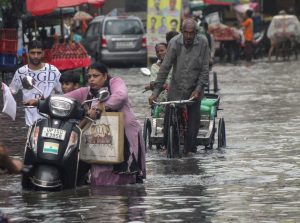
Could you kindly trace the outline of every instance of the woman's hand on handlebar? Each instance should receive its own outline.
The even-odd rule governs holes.
[[[87,113],[88,117],[95,120],[95,119],[99,118],[100,113],[101,115],[101,110],[95,107],[93,107],[89,109]]]

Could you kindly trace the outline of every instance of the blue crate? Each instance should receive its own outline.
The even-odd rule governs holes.
[[[0,67],[13,67],[17,66],[17,56],[13,54],[0,54]]]

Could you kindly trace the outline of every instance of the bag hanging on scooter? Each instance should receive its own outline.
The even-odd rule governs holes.
[[[107,112],[103,111],[100,119],[98,119],[93,122],[87,127],[83,131],[81,140],[80,159],[84,161],[89,163],[106,164],[116,164],[120,163],[124,161],[124,118],[122,112]]]

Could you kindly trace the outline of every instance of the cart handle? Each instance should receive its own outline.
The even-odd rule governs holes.
[[[181,100],[169,101],[161,102],[153,101],[154,104],[161,105],[167,105],[174,104],[172,105],[179,104],[186,104],[194,102],[194,100],[193,102],[194,97],[191,98],[186,100]]]

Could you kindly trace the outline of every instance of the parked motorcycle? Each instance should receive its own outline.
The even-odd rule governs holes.
[[[25,189],[48,190],[58,190],[75,188],[81,176],[78,176],[79,168],[79,160],[81,133],[81,129],[74,120],[80,120],[84,117],[85,113],[83,106],[86,103],[95,100],[104,101],[109,97],[109,93],[107,89],[100,90],[97,98],[88,100],[81,104],[77,101],[62,95],[54,95],[49,97],[44,100],[40,100],[37,107],[39,112],[46,119],[41,119],[35,122],[29,129],[26,144],[24,158],[24,166],[29,168],[22,174],[22,185]],[[35,84],[27,76],[28,81],[24,81],[32,88]]]

